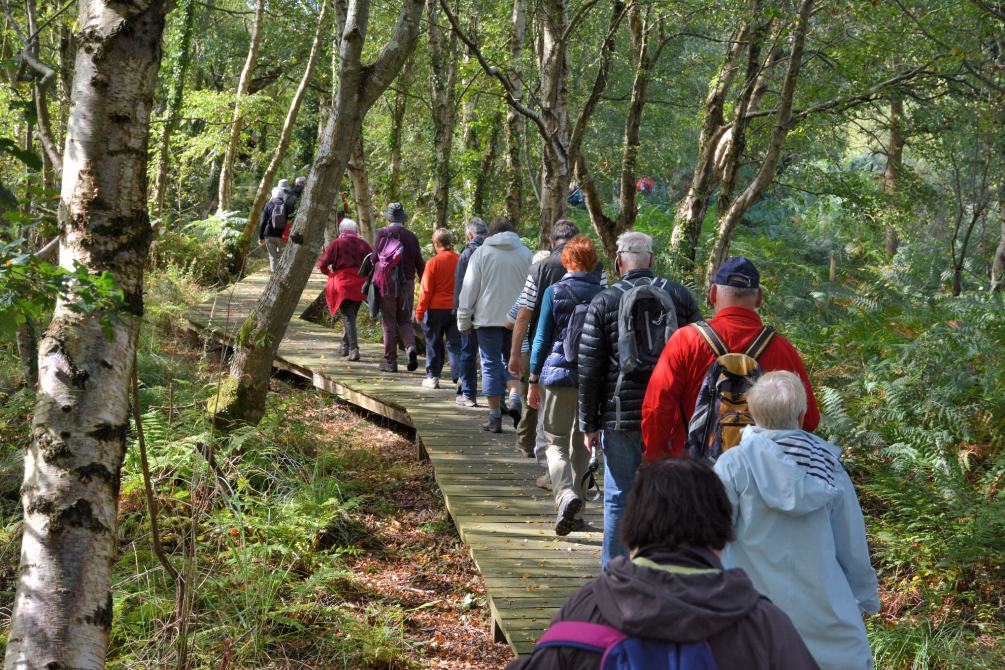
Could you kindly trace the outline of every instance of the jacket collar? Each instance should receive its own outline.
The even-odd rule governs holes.
[[[339,233],[339,238],[358,238],[359,236],[357,232],[351,230],[347,230]]]
[[[622,280],[632,280],[644,277],[653,278],[654,274],[652,270],[648,268],[639,268],[631,270],[621,277]]]
[[[593,272],[573,271],[568,271],[563,275],[562,280],[573,279],[582,281],[593,284],[599,284],[599,276]]]
[[[724,318],[725,319],[740,321],[745,321],[758,326],[763,325],[759,315],[756,311],[743,307],[733,306],[717,310],[713,318],[714,319]]]

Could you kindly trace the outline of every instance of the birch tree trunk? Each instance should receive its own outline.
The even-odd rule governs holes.
[[[505,204],[508,218],[519,228],[522,216],[522,181],[520,119],[520,114],[514,106],[507,106],[505,139],[506,143],[506,181]],[[523,50],[526,32],[526,0],[514,0],[511,21],[509,77],[514,83],[512,94],[517,102],[521,104],[523,97],[522,66]]]
[[[164,114],[162,133],[159,139],[156,156],[157,167],[153,200],[154,215],[159,220],[163,218],[170,163],[170,144],[173,133],[177,126],[182,103],[187,72],[191,59],[191,46],[195,12],[195,0],[182,0],[182,25],[178,48],[178,56],[173,68],[171,90],[169,99]]]
[[[569,158],[563,149],[569,145],[569,134],[567,100],[568,96],[568,74],[566,32],[568,25],[567,0],[542,0],[541,4],[539,69],[541,94],[540,104],[541,114],[547,133],[543,143],[543,166],[541,182],[541,200],[539,224],[539,248],[549,247],[551,228],[555,221],[565,216],[566,204],[571,177]]]
[[[292,99],[280,133],[279,139],[271,159],[261,179],[244,228],[238,248],[238,255],[232,264],[237,268],[241,267],[252,243],[263,210],[270,197],[275,176],[285,156],[292,138],[298,116],[318,59],[324,23],[327,14],[328,2],[322,2],[315,33],[304,72]]]
[[[239,78],[235,99],[233,116],[226,150],[221,168],[218,191],[217,212],[224,212],[230,209],[236,156],[240,149],[240,139],[243,126],[243,121],[241,112],[242,100],[247,94],[257,60],[257,55],[261,40],[265,0],[257,0],[247,56]]]
[[[216,421],[224,426],[239,422],[257,423],[263,415],[274,356],[321,250],[326,223],[339,198],[340,185],[353,147],[358,141],[362,122],[367,112],[396,76],[415,47],[424,0],[404,0],[393,35],[374,61],[363,66],[362,57],[369,16],[369,0],[349,0],[339,51],[338,90],[333,111],[329,118],[294,221],[288,245],[257,304],[236,335],[229,377],[217,406]]]
[[[146,165],[150,113],[160,59],[166,5],[161,1],[127,4],[82,0],[79,5],[76,59],[66,140],[59,212],[61,230],[60,264],[69,269],[76,260],[95,272],[110,271],[124,295],[123,305],[114,315],[73,311],[60,301],[40,346],[38,395],[22,490],[24,527],[16,597],[4,664],[8,670],[103,669],[112,617],[111,573],[115,558],[119,483],[128,427],[129,383],[143,307],[142,278],[152,233],[147,212]],[[102,318],[111,316],[112,340],[103,333]]]
[[[431,103],[434,132],[433,196],[434,214],[433,228],[447,227],[449,211],[450,168],[454,130],[456,123],[455,91],[458,61],[457,36],[451,31],[449,37],[445,36],[438,23],[439,18],[438,3],[430,1],[427,6],[428,37],[432,70],[431,77]]]
[[[795,88],[801,68],[801,63],[814,0],[801,0],[792,33],[786,72],[778,95],[779,99],[765,155],[751,183],[733,200],[728,209],[719,219],[716,239],[706,269],[705,284],[710,284],[718,267],[727,257],[733,235],[743,216],[760,197],[773,179],[779,162],[786,137],[794,125],[792,112],[795,94]]]
[[[366,167],[362,131],[359,140],[352,149],[347,165],[353,190],[359,234],[372,245],[375,240],[375,229],[370,184]]]
[[[890,100],[889,131],[886,167],[883,176],[883,184],[885,193],[892,195],[897,193],[899,184],[899,177],[902,170],[902,163],[905,141],[902,130],[903,108],[902,98],[895,96]],[[885,250],[887,257],[892,259],[899,247],[899,237],[897,229],[888,224],[884,232]]]

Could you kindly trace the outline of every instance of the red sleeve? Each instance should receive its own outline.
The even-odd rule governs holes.
[[[790,342],[781,336],[776,336],[770,347],[762,356],[762,367],[765,371],[782,370],[788,370],[797,374],[801,379],[804,385],[807,397],[807,409],[803,423],[803,429],[812,432],[818,427],[820,420],[820,414],[811,383],[799,354]]]
[[[335,263],[337,239],[331,243],[328,248],[319,260],[317,266],[326,276],[331,276],[331,272],[328,270],[328,266]]]
[[[425,312],[427,309],[432,297],[435,265],[434,259],[430,259],[428,271],[422,272],[421,276],[419,296],[415,312],[416,320],[421,321]]]
[[[645,447],[644,454],[647,461],[653,461],[670,456],[680,456],[687,438],[682,411],[682,397],[685,391],[684,357],[687,346],[686,329],[679,329],[671,338],[664,349],[648,383],[642,409],[642,434]]]

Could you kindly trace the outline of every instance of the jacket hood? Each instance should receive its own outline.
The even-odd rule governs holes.
[[[759,603],[761,597],[742,570],[724,570],[716,555],[708,549],[678,548],[673,550],[655,548],[641,550],[634,562],[620,556],[608,564],[607,570],[596,582],[597,605],[605,620],[612,626],[632,636],[653,638],[677,642],[693,642],[703,640],[745,618]]]
[[[799,516],[816,511],[827,505],[840,494],[838,489],[811,475],[803,468],[774,441],[779,438],[802,431],[767,430],[751,426],[744,429],[741,446],[748,450],[749,472],[761,498],[768,507],[778,512]],[[832,446],[814,437],[820,443],[832,450]]]
[[[506,231],[485,238],[484,245],[504,249],[515,249],[522,245],[520,238],[516,233],[510,231]]]

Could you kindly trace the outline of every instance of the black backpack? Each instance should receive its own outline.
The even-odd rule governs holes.
[[[625,379],[640,382],[646,382],[654,369],[667,341],[678,328],[675,303],[667,290],[667,280],[655,279],[633,285],[621,282],[615,283],[613,287],[620,291],[617,322],[619,373],[613,398],[616,412],[615,430],[620,430],[621,412],[620,390]]]
[[[277,197],[271,201],[273,206],[271,211],[271,215],[269,225],[270,230],[273,234],[273,236],[282,234],[286,227],[287,219],[285,202],[281,198]]]

